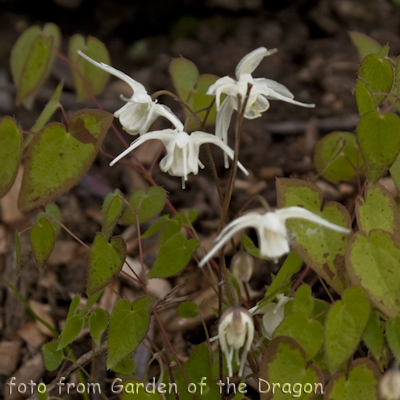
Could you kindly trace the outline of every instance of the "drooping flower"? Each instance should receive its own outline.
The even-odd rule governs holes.
[[[248,90],[248,84],[252,85],[244,114],[244,118],[253,119],[258,117],[270,107],[269,100],[280,100],[301,106],[311,108],[316,106],[313,104],[306,104],[293,100],[294,96],[286,87],[275,81],[264,78],[253,78],[251,74],[256,68],[264,57],[274,54],[278,49],[267,50],[264,46],[254,50],[248,54],[240,61],[235,70],[236,80],[226,76],[219,79],[212,85],[208,89],[207,94],[216,96],[216,105],[218,111],[216,121],[216,135],[222,139],[227,145],[227,134],[233,110],[238,110],[238,94],[240,94],[243,101]],[[228,95],[220,105],[220,97],[223,92]],[[225,156],[225,166],[227,167],[228,162]]]
[[[279,294],[275,297],[277,297],[278,303],[271,302],[259,309],[257,306],[249,310],[250,314],[254,315],[259,314],[263,314],[262,323],[262,331],[263,337],[271,340],[274,332],[279,325],[283,320],[285,316],[285,304],[292,299],[283,294]]]
[[[232,365],[233,356],[236,349],[236,363],[240,365],[239,372],[239,376],[242,376],[248,352],[249,352],[254,336],[254,322],[249,312],[242,307],[231,307],[222,314],[219,324],[218,331],[218,337],[221,349],[224,352],[228,368],[228,376],[233,376]],[[241,359],[239,357],[239,350],[243,347]]]
[[[114,116],[119,119],[121,124],[127,132],[134,135],[139,134],[141,135],[147,132],[154,121],[160,116],[167,118],[176,128],[180,121],[175,115],[167,106],[157,103],[157,100],[153,101],[151,97],[147,92],[143,85],[124,73],[106,64],[97,62],[92,59],[79,50],[78,53],[89,62],[101,69],[117,77],[125,82],[132,88],[133,92],[132,98],[128,99],[121,95],[122,99],[128,103],[115,112]]]
[[[308,220],[342,233],[351,233],[350,229],[345,228],[332,223],[317,215],[301,207],[288,207],[261,215],[257,213],[251,213],[234,220],[225,227],[215,239],[217,243],[209,253],[200,261],[199,266],[203,267],[212,257],[228,240],[238,232],[246,228],[251,227],[255,228],[257,232],[259,242],[260,256],[273,260],[276,262],[278,258],[290,251],[286,222],[287,219],[296,218]]]
[[[234,155],[234,151],[221,141],[222,140],[211,134],[199,131],[194,132],[189,135],[183,129],[183,124],[179,121],[176,129],[166,129],[159,131],[150,132],[145,135],[141,136],[132,142],[131,146],[113,160],[110,164],[111,167],[124,156],[148,140],[157,139],[163,142],[167,154],[160,160],[160,167],[163,172],[167,172],[173,176],[182,177],[182,188],[185,188],[185,184],[188,174],[192,173],[196,175],[198,172],[199,166],[204,169],[204,165],[199,161],[199,150],[201,145],[207,143],[211,143],[219,146],[232,160]],[[238,162],[238,166],[247,176],[249,172]]]

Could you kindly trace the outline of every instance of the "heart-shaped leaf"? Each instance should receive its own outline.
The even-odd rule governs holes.
[[[376,400],[380,399],[378,391],[379,381],[381,375],[376,365],[372,361],[367,358],[360,358],[353,362],[350,367],[347,375],[341,372],[335,375],[329,383],[326,388],[323,400],[353,400],[357,399],[370,400]]]
[[[72,60],[71,69],[79,102],[87,99],[94,95],[100,94],[103,90],[109,78],[109,74],[105,71],[97,67],[81,57],[76,51],[80,50],[89,57],[99,62],[102,62],[108,65],[111,64],[110,56],[106,47],[101,41],[94,37],[90,36],[86,40],[81,34],[75,34],[70,38],[68,52],[71,62]]]
[[[358,196],[356,203],[356,213],[358,225],[360,229],[367,233],[374,229],[381,229],[398,236],[400,233],[400,218],[396,203],[391,193],[381,185],[375,183],[375,185],[367,188],[364,198]]]
[[[110,318],[110,323],[108,335],[108,347],[107,368],[111,369],[119,362],[133,352],[145,337],[149,328],[150,320],[150,313],[154,300],[154,296],[145,296],[138,299],[132,304],[126,299],[120,299],[115,305]]]
[[[167,194],[165,190],[158,186],[153,186],[146,192],[142,189],[138,189],[130,196],[129,201],[130,207],[128,206],[123,213],[119,222],[121,224],[129,225],[130,224],[136,224],[136,215],[139,214],[139,222],[143,223],[148,221],[160,213],[164,207],[167,198]]]
[[[326,318],[325,324],[324,343],[329,369],[332,374],[337,371],[342,364],[352,355],[357,348],[369,320],[371,309],[368,297],[364,289],[357,286],[352,286],[343,292],[342,300],[336,301],[330,309]]]
[[[48,371],[53,371],[57,369],[61,364],[63,360],[63,351],[58,349],[59,340],[54,340],[50,342],[43,345],[42,348],[45,366]]]
[[[400,271],[398,264],[400,257],[400,242],[398,238],[388,232],[376,229],[370,231],[368,235],[361,232],[356,233],[350,241],[346,254],[346,268],[353,284],[363,286],[375,306],[389,317],[394,318],[400,311]]]
[[[90,334],[94,342],[98,345],[100,345],[101,337],[103,333],[107,328],[109,319],[107,312],[100,308],[96,308],[91,314],[89,320],[89,324]]]
[[[286,317],[277,328],[274,333],[273,337],[276,338],[280,336],[287,336],[294,339],[302,346],[306,353],[306,361],[308,361],[315,357],[322,346],[323,338],[323,329],[322,324],[318,321],[309,319],[307,315],[303,312],[294,312]]]
[[[4,196],[9,191],[15,180],[20,162],[22,147],[22,136],[21,129],[16,125],[15,120],[10,117],[4,117],[0,119],[0,140],[1,144],[0,149],[0,158],[1,162],[0,175],[0,198]]]
[[[57,222],[55,221],[60,221],[58,222],[62,223],[62,215],[60,210],[58,206],[54,203],[50,203],[45,206],[45,212],[40,212],[36,215],[35,219],[35,223],[39,223],[42,218],[44,218],[48,219],[52,226],[56,236],[57,237],[60,231],[61,227],[61,225]]]
[[[314,398],[315,394],[323,391],[324,379],[322,373],[318,367],[311,365],[306,368],[306,354],[303,348],[293,339],[289,337],[282,336],[271,340],[263,357],[260,371],[259,384],[260,400],[285,400],[299,395],[301,399],[309,399]],[[276,385],[272,389],[272,384]],[[308,388],[306,393],[306,386]]]
[[[199,111],[211,105],[213,100],[213,96],[205,95],[208,89],[218,78],[216,75],[207,74],[199,75],[199,72],[195,64],[189,60],[181,57],[172,60],[170,64],[169,71],[178,94],[182,100],[186,102],[192,111]],[[215,123],[217,113],[215,103],[207,116],[206,126]],[[188,126],[188,131],[203,129],[193,116]],[[202,122],[208,112],[204,111],[196,114],[202,120]],[[188,109],[185,108],[185,116],[189,117],[190,113]]]
[[[386,173],[389,168],[395,161],[400,149],[400,119],[396,114],[392,113],[381,114],[377,111],[371,111],[364,114],[360,120],[357,127],[358,136],[358,140],[360,147],[367,169],[369,181],[373,185],[382,175]]]
[[[156,278],[166,278],[174,275],[183,269],[188,263],[192,254],[200,243],[194,239],[187,240],[184,235],[180,233],[177,233],[172,236],[161,246],[156,260],[153,266],[147,275],[147,279]]]
[[[58,27],[54,24],[49,23],[44,26],[42,31],[39,26],[34,26],[25,31],[18,39],[13,48],[10,59],[12,75],[17,88],[16,104],[18,105],[23,102],[29,109],[32,104],[33,97],[50,72],[55,59],[55,54],[60,45],[61,35]]]
[[[348,181],[354,178],[356,172],[354,168],[358,164],[360,169],[363,165],[362,158],[360,157],[355,135],[347,132],[333,132],[323,137],[318,143],[315,150],[314,159],[314,163],[317,170],[324,178],[331,182],[336,183],[342,180]]]
[[[370,54],[364,58],[364,59],[359,70],[359,77],[365,82],[368,89],[373,96],[377,105],[381,103],[385,95],[378,95],[374,93],[389,93],[393,84],[393,69],[389,61],[374,54]]]
[[[47,260],[50,256],[54,248],[55,242],[55,234],[51,224],[46,218],[42,218],[39,223],[33,226],[30,233],[30,238],[32,251],[36,261],[38,269],[41,270],[43,269]]]
[[[112,115],[104,111],[87,109],[76,112],[71,118],[69,124],[69,132],[66,131],[64,125],[59,123],[50,123],[35,135],[28,148],[25,158],[25,168],[18,201],[18,207],[23,211],[27,211],[56,198],[75,185],[90,167],[96,156],[105,135],[113,119]]]
[[[114,280],[120,272],[123,266],[126,256],[126,243],[122,237],[114,236],[109,244],[103,235],[98,233],[95,238],[89,252],[89,267],[87,279],[87,288],[86,292],[89,297],[96,292],[102,289]]]
[[[349,286],[350,282],[345,270],[345,264],[344,257],[349,237],[349,235],[337,232],[308,221],[292,219],[287,222],[287,226],[291,236],[293,239],[292,246],[301,259],[322,277],[323,277],[332,288],[340,294],[345,288]],[[340,204],[335,202],[328,202],[321,213],[322,199],[322,193],[315,185],[310,182],[295,179],[281,178],[276,182],[279,208],[294,206],[303,207],[337,225],[351,228],[351,219],[347,209]]]
[[[104,201],[102,209],[103,224],[102,225],[102,231],[106,239],[110,237],[115,226],[122,212],[124,205],[124,198],[120,190],[116,189],[114,193],[108,194]]]

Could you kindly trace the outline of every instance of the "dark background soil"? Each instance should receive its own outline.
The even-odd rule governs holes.
[[[235,66],[242,57],[257,47],[278,48],[278,53],[262,61],[253,76],[274,79],[288,87],[299,101],[317,104],[312,110],[281,102],[271,102],[271,109],[257,120],[245,121],[240,160],[252,172],[249,181],[239,174],[231,212],[231,218],[253,194],[260,194],[275,206],[275,177],[288,176],[308,179],[315,175],[312,160],[314,146],[322,135],[335,130],[354,131],[357,121],[357,110],[353,94],[360,60],[356,48],[352,45],[348,31],[358,31],[368,34],[382,44],[390,43],[390,55],[400,55],[400,8],[388,0],[305,0],[297,1],[219,0],[200,1],[186,0],[164,1],[49,0],[39,1],[0,1],[0,116],[13,115],[26,131],[32,126],[60,79],[64,79],[63,105],[69,114],[83,107],[95,107],[89,102],[78,104],[74,98],[72,80],[67,66],[59,60],[32,110],[15,108],[13,88],[9,68],[10,52],[19,35],[31,25],[55,22],[63,32],[63,49],[65,54],[69,37],[76,33],[95,36],[105,43],[110,52],[113,65],[144,84],[149,93],[162,89],[174,90],[167,70],[172,58],[182,56],[192,60],[202,73],[233,76]],[[15,228],[21,230],[30,225],[36,212],[21,216],[15,210],[15,197],[1,202],[0,237],[0,270],[3,276],[17,286],[26,298],[51,307],[46,311],[58,327],[65,318],[73,293],[85,293],[86,251],[75,244],[67,235],[61,236],[62,246],[57,249],[58,257],[39,275],[29,250],[28,238],[23,240],[24,267],[18,282],[15,276],[12,236]],[[146,186],[142,178],[118,166],[110,169],[106,158],[99,156],[92,168],[79,185],[58,200],[66,225],[84,241],[90,244],[101,223],[100,208],[103,198],[118,186],[127,194],[137,187]],[[196,207],[200,213],[195,227],[204,239],[216,229],[220,208],[209,170],[201,171],[198,177],[191,177],[185,191],[180,190],[180,180],[161,173],[157,166],[153,178],[170,192],[170,200],[178,209]],[[4,382],[23,367],[39,353],[40,347],[27,342],[20,330],[33,322],[23,305],[4,286],[0,286],[0,354],[3,342],[17,343],[13,369],[0,375],[0,394]],[[353,184],[329,185],[321,179],[318,183],[326,198],[351,203],[355,193]],[[183,358],[190,353],[191,346],[205,339],[196,326],[175,334],[174,342]],[[100,100],[108,111],[113,112],[123,105],[118,95],[126,89],[113,77]],[[199,276],[193,264],[171,284],[181,283],[186,278],[192,279],[180,295],[202,293],[208,285],[189,276]],[[252,289],[259,289],[269,282],[269,272],[276,272],[277,266],[263,261],[256,266]],[[118,154],[123,148],[109,132],[102,149],[112,154]],[[130,254],[134,259],[138,254],[135,234],[125,233]],[[79,355],[89,350],[90,342],[87,335],[79,340],[75,350]],[[151,265],[156,253],[156,243],[147,243],[146,264]],[[223,184],[229,173],[223,169],[219,153],[215,152]],[[47,383],[55,376],[42,370],[41,375]],[[142,150],[141,159],[145,163],[152,159]],[[168,105],[179,114],[179,106],[172,101]],[[129,297],[129,290],[123,282],[120,289]],[[146,147],[152,155],[160,147]],[[162,129],[164,122],[157,121],[155,127]]]

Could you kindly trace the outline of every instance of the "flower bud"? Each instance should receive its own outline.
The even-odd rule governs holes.
[[[249,312],[242,307],[231,307],[222,314],[219,325],[218,332],[218,336],[221,349],[224,353],[226,358],[229,374],[229,376],[232,376],[232,361],[235,350],[236,350],[236,360],[237,364],[240,364],[239,375],[240,377],[242,375],[248,352],[250,350],[254,335],[254,324],[253,319]],[[240,361],[239,357],[239,351],[244,345],[244,347]]]
[[[254,266],[254,261],[251,255],[244,251],[240,251],[235,254],[231,261],[230,268],[231,266],[231,271],[235,278],[243,282],[249,282],[253,272]]]
[[[398,400],[400,397],[400,371],[397,369],[390,369],[385,372],[380,381],[379,387],[380,395],[383,400]]]

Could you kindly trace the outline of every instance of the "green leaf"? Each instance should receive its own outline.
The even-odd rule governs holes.
[[[111,369],[119,362],[133,352],[145,337],[149,328],[150,320],[150,310],[154,301],[154,296],[145,296],[138,299],[132,304],[126,299],[120,299],[115,305],[111,315],[108,336],[108,347],[107,368]]]
[[[307,316],[311,316],[313,314],[314,306],[314,299],[311,292],[311,288],[308,284],[303,284],[297,289],[293,303],[293,312],[304,312]]]
[[[50,123],[35,135],[28,148],[25,158],[25,168],[18,201],[18,207],[24,212],[55,199],[75,185],[88,170],[95,158],[105,135],[112,121],[113,116],[105,111],[93,110],[84,109],[73,114],[69,123],[69,133],[65,129],[65,125],[58,123]]]
[[[188,361],[182,366],[189,382],[190,383],[196,384],[196,396],[202,400],[214,400],[220,398],[219,389],[212,373],[212,362],[207,343],[202,343],[193,350]],[[188,385],[182,376],[180,370],[175,367],[174,370],[174,380],[177,386],[180,400],[193,400],[193,394],[190,394],[187,389]],[[167,391],[164,397],[168,400],[175,400],[175,397],[172,391]],[[166,374],[164,381],[167,386],[171,381],[169,374]],[[198,385],[202,382],[203,386]],[[191,388],[193,391],[193,384]]]
[[[346,268],[353,284],[356,285],[362,285],[367,292],[373,304],[380,310],[388,316],[392,318],[396,317],[400,310],[400,270],[398,267],[398,261],[400,258],[400,242],[398,238],[388,232],[377,229],[370,231],[368,235],[361,232],[356,233],[350,241],[346,255]]]
[[[142,239],[147,238],[158,232],[159,230],[164,228],[167,223],[167,222],[169,219],[169,214],[166,214],[162,216],[147,229],[141,236]]]
[[[400,192],[400,153],[392,165],[389,170],[395,184],[398,195]]]
[[[256,247],[254,243],[250,237],[244,234],[242,236],[242,243],[246,251],[247,252],[251,255],[258,258],[262,258],[260,254],[260,250]]]
[[[294,339],[302,346],[306,353],[306,362],[314,358],[322,347],[323,339],[323,329],[322,324],[318,321],[309,319],[307,315],[303,312],[293,312],[284,319],[276,329],[273,335],[273,339],[282,336],[287,336]]]
[[[62,349],[72,342],[75,341],[79,334],[83,328],[84,324],[84,318],[79,315],[74,315],[67,320],[61,335],[57,350],[61,350]]]
[[[53,371],[57,369],[61,364],[63,360],[63,352],[62,350],[58,350],[59,341],[58,340],[54,340],[42,346],[42,349],[44,358],[44,362],[45,366],[48,371]]]
[[[164,245],[170,238],[181,231],[182,225],[183,225],[182,220],[174,217],[173,219],[168,221],[163,230],[162,234],[160,238],[160,247]]]
[[[103,333],[107,328],[109,319],[107,312],[100,308],[96,308],[91,314],[89,320],[89,325],[90,333],[94,342],[98,345],[100,345],[101,337]]]
[[[89,297],[87,301],[86,306],[85,308],[88,309],[92,307],[100,298],[103,292],[103,290],[96,292],[95,294]]]
[[[55,51],[60,45],[61,35],[58,27],[53,24],[46,24],[42,32],[38,26],[32,27],[25,31],[19,38],[13,48],[10,59],[12,75],[17,88],[16,103],[19,106],[23,101],[27,107],[30,108],[35,94],[49,74],[55,59]]]
[[[301,259],[323,278],[339,295],[345,288],[349,286],[350,282],[345,270],[345,262],[344,257],[349,237],[348,235],[328,229],[308,221],[292,219],[287,221],[287,226],[293,241],[292,246]],[[320,211],[322,204],[322,193],[314,184],[303,180],[280,178],[277,183],[278,208],[294,206],[302,207],[337,225],[351,228],[351,218],[346,208],[337,202],[330,202],[326,204],[322,212]]]
[[[139,214],[139,222],[143,223],[148,221],[160,213],[163,209],[165,205],[167,197],[166,191],[162,188],[158,186],[149,187],[147,194],[143,189],[138,189],[130,196],[129,201],[130,207],[128,206],[123,213],[119,222],[121,224],[127,225],[136,224],[136,215]]]
[[[52,96],[50,100],[46,105],[33,127],[29,131],[36,133],[40,131],[43,127],[49,120],[54,113],[60,106],[60,98],[63,87],[63,80],[58,85]]]
[[[90,296],[107,286],[111,282],[116,279],[122,268],[126,257],[126,243],[122,237],[113,237],[110,243],[99,233],[97,233],[89,252],[89,267],[87,279],[87,295]]]
[[[57,237],[60,231],[61,227],[61,225],[57,222],[55,221],[58,221],[62,223],[62,215],[60,210],[58,206],[54,203],[50,203],[45,206],[45,212],[40,212],[36,215],[35,219],[35,223],[39,223],[42,218],[44,218],[48,219],[52,226],[56,237]]]
[[[386,336],[388,344],[390,349],[393,353],[397,360],[400,360],[400,317],[397,317],[386,322]]]
[[[299,272],[303,264],[303,262],[298,256],[295,252],[291,251],[282,266],[265,293],[265,297],[270,297],[276,295],[285,285],[289,283],[291,278],[295,273]]]
[[[46,263],[54,248],[55,242],[55,234],[53,229],[50,223],[46,218],[42,218],[39,223],[33,226],[30,233],[30,239],[32,251],[35,258],[38,269],[41,270],[43,269]]]
[[[334,376],[327,386],[325,391],[324,400],[352,400],[356,399],[371,400],[377,400],[380,398],[378,390],[380,377],[380,373],[376,365],[370,360],[366,358],[359,358],[351,364],[346,378],[346,373],[341,372]]]
[[[356,201],[356,210],[357,222],[360,229],[367,233],[374,229],[381,229],[398,236],[400,233],[400,218],[396,203],[391,193],[386,188],[378,184],[374,184],[376,185],[368,187],[364,195],[365,199],[359,196]]]
[[[382,48],[377,54],[378,58],[382,59],[388,57],[389,50],[389,46],[387,43],[386,45],[382,47]]]
[[[18,277],[20,273],[22,265],[21,245],[20,240],[20,235],[18,231],[15,231],[14,234],[14,238],[16,257],[16,276]]]
[[[359,153],[355,135],[347,132],[333,132],[323,137],[318,143],[315,150],[314,159],[314,163],[317,170],[324,178],[333,183],[336,183],[342,180],[345,181],[349,181],[353,179],[356,173],[354,167],[363,168],[363,162]]]
[[[106,239],[110,237],[115,226],[123,210],[124,204],[124,199],[122,194],[118,188],[114,193],[108,194],[103,204],[102,211],[103,222],[102,227],[102,231]]]
[[[337,371],[344,362],[353,355],[358,346],[363,334],[369,320],[371,309],[368,297],[364,289],[357,286],[352,286],[343,293],[342,299],[335,302],[329,311],[325,321],[324,344],[330,372],[332,374]]]
[[[209,87],[219,78],[215,75],[207,74],[199,75],[199,71],[194,63],[184,58],[176,58],[171,61],[169,71],[176,89],[180,98],[186,102],[192,111],[198,111],[212,105],[213,97],[205,94]],[[217,113],[215,103],[210,111],[206,122],[206,126],[215,123]],[[188,131],[203,129],[198,123],[195,118],[192,117],[188,126]],[[196,114],[202,121],[206,115],[206,111]],[[184,112],[186,118],[190,116],[189,110],[185,108]]]
[[[187,301],[182,303],[178,306],[178,307],[177,311],[179,315],[180,316],[184,318],[193,318],[197,316],[198,314],[198,308],[197,304],[191,301]]]
[[[22,148],[22,135],[20,127],[17,126],[14,119],[6,116],[0,119],[0,140],[1,144],[0,151],[1,166],[0,173],[0,198],[4,196],[11,188],[15,180],[18,170],[20,164]]]
[[[367,168],[369,183],[373,184],[386,172],[396,159],[400,149],[400,120],[398,116],[392,113],[387,113],[383,115],[376,111],[371,111],[363,115],[357,126],[358,140],[363,157]]]
[[[292,338],[282,336],[271,340],[263,357],[260,370],[259,387],[261,395],[259,399],[264,400],[273,398],[275,400],[285,400],[300,395],[302,400],[313,398],[316,392],[315,389],[322,390],[324,383],[324,378],[322,373],[318,367],[311,365],[307,367],[306,360],[306,354],[303,348]],[[312,388],[309,394],[302,390],[307,383]],[[275,387],[274,394],[272,394],[272,383],[279,384],[279,386]]]
[[[160,248],[156,261],[146,277],[147,279],[158,278],[164,278],[172,276],[176,274],[184,268],[185,268],[189,261],[193,252],[195,251],[199,244],[198,240],[192,239],[187,240],[184,235],[180,233],[176,233],[167,240]]]
[[[371,314],[368,324],[364,332],[363,336],[363,340],[369,349],[376,360],[379,360],[381,355],[383,343],[384,339],[380,324],[380,319],[379,314],[375,309]]]
[[[80,56],[76,51],[80,50],[85,54],[96,61],[110,65],[111,63],[110,57],[107,48],[101,41],[94,37],[89,36],[85,43],[85,38],[81,34],[76,34],[71,37],[69,43],[68,54],[71,61],[72,61],[71,68],[77,94],[78,101],[82,101],[91,97],[91,95],[97,95],[102,92],[109,78],[109,74],[105,71],[92,64]]]
[[[79,294],[76,294],[70,304],[70,305],[67,317],[67,321],[73,316],[77,314],[79,312],[80,296]]]
[[[355,91],[355,95],[358,109],[360,117],[369,111],[376,111],[377,107],[373,96],[367,87],[366,83],[362,80],[358,80]]]
[[[184,101],[188,101],[189,97],[192,96],[194,88],[196,84],[199,74],[198,70],[195,64],[189,60],[182,57],[180,58],[176,58],[172,60],[169,67],[169,71],[176,89],[180,98]]]
[[[112,368],[113,371],[119,374],[126,375],[130,375],[134,373],[135,365],[135,363],[133,359],[129,356],[128,356],[118,363]],[[143,390],[143,394],[146,394],[145,390],[144,392]],[[139,392],[135,392],[136,395]],[[137,396],[136,399],[138,398]]]
[[[349,33],[352,41],[359,51],[360,59],[364,59],[367,55],[372,54],[378,54],[382,47],[377,41],[370,37],[364,34],[359,32],[351,31]]]
[[[385,97],[384,95],[377,95],[373,93],[389,93],[393,84],[393,68],[387,59],[380,59],[376,54],[370,54],[364,58],[359,70],[359,77],[365,82],[368,89],[374,97],[376,105],[379,105]]]

